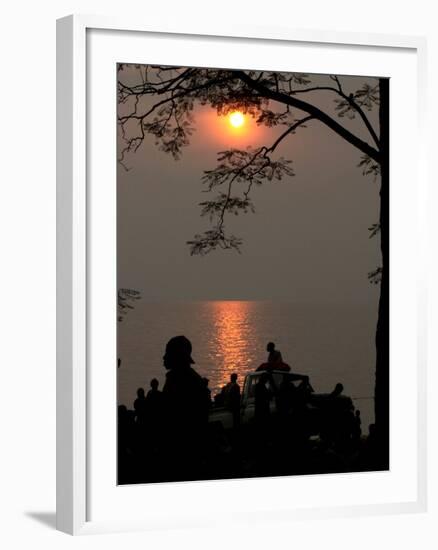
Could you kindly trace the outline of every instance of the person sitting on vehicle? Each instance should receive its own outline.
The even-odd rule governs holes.
[[[269,353],[267,362],[261,364],[256,370],[256,372],[261,371],[272,371],[274,370],[288,372],[291,370],[291,367],[283,361],[281,352],[275,349],[275,345],[273,342],[269,342],[266,349]]]
[[[266,349],[268,352],[268,361],[266,361],[270,364],[274,364],[281,363],[283,362],[282,357],[282,355],[280,351],[275,349],[275,343],[271,342],[270,341],[267,345]]]

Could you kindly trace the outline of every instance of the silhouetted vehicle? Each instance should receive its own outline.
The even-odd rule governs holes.
[[[269,371],[256,371],[246,375],[241,396],[240,417],[240,424],[244,425],[254,422],[255,414],[256,388],[262,377],[265,377],[267,390],[272,394],[269,405],[272,419],[286,410],[292,421],[305,422],[310,435],[324,435],[331,431],[331,424],[336,424],[336,430],[344,426],[347,428],[351,421],[351,414],[354,409],[352,399],[344,395],[323,394],[313,392],[307,378],[288,372],[273,370]],[[233,417],[231,412],[222,406],[215,406],[209,411],[209,423],[220,423],[225,430],[233,427]],[[290,402],[289,407],[285,407],[282,389],[287,386]]]

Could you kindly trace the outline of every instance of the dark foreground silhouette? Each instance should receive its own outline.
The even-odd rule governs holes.
[[[156,379],[151,380],[149,393],[139,387],[132,411],[124,405],[118,406],[118,484],[213,479],[386,470],[388,466],[378,445],[375,426],[371,424],[367,438],[362,435],[360,411],[354,409],[351,399],[343,395],[343,386],[339,382],[330,394],[315,394],[308,376],[292,373],[273,343],[268,344],[269,360],[247,376],[242,391],[236,373],[231,374],[230,380],[212,401],[207,379],[200,376],[193,367],[191,342],[183,336],[176,336],[168,342],[163,359],[167,373],[162,392]]]

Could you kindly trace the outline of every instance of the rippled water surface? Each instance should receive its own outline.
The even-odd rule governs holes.
[[[267,359],[266,343],[273,340],[282,353],[284,361],[291,365],[293,371],[308,374],[316,391],[330,391],[338,381],[344,383],[345,393],[357,399],[354,404],[361,409],[365,429],[373,419],[373,396],[375,355],[374,340],[377,312],[375,306],[322,306],[272,302],[244,301],[217,301],[166,303],[146,303],[139,301],[118,326],[118,355],[123,361],[118,373],[118,401],[131,407],[138,386],[148,388],[150,379],[156,376],[163,385],[165,374],[162,359],[166,343],[172,336],[183,334],[191,340],[193,347],[194,368],[202,375],[208,377],[213,395],[227,382],[232,372],[237,372],[241,383],[245,375]]]

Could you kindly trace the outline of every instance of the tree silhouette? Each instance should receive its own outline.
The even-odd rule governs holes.
[[[118,317],[118,321],[121,322],[129,310],[134,309],[134,307],[132,303],[141,298],[141,294],[138,290],[123,288],[119,288],[117,297]]]
[[[250,191],[267,180],[279,180],[286,176],[293,176],[292,161],[275,155],[278,145],[309,123],[321,123],[356,148],[360,155],[358,166],[364,174],[380,180],[380,218],[369,228],[371,237],[380,234],[382,264],[368,273],[371,282],[380,284],[379,312],[376,333],[375,412],[377,431],[381,445],[383,463],[387,464],[389,457],[389,248],[389,79],[379,78],[371,86],[369,78],[357,91],[346,93],[344,78],[329,74],[323,84],[306,74],[255,71],[118,64],[119,135],[121,142],[119,161],[127,170],[128,155],[137,151],[148,135],[152,135],[158,148],[179,160],[184,148],[188,146],[194,129],[193,111],[196,104],[212,106],[221,115],[237,110],[252,116],[259,125],[280,129],[274,143],[242,150],[234,148],[218,152],[216,168],[204,171],[202,178],[208,192],[218,192],[215,197],[200,203],[201,215],[210,217],[211,228],[188,241],[191,254],[206,254],[218,248],[241,250],[242,239],[226,232],[225,216],[254,210]],[[334,100],[334,112],[318,107],[314,93],[326,94]],[[352,131],[342,119],[356,119],[361,126],[360,131]],[[374,128],[368,115],[374,109],[378,109],[378,127]],[[135,69],[136,79],[126,78],[127,67]]]

